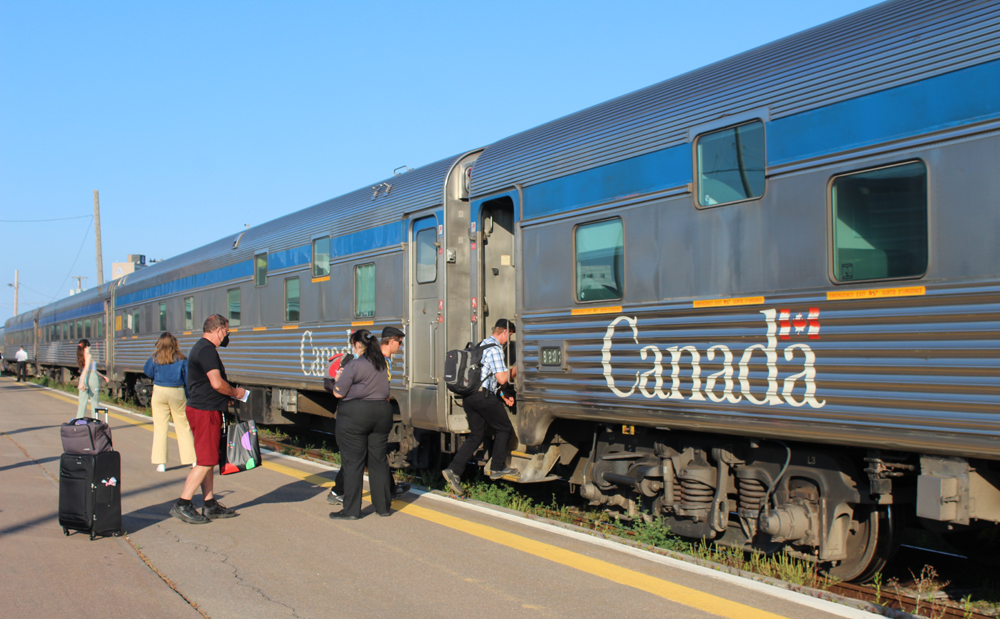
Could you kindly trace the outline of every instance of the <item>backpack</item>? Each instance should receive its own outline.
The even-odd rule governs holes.
[[[454,393],[462,397],[467,397],[479,389],[482,384],[481,374],[483,354],[487,348],[500,346],[492,343],[483,345],[472,346],[470,342],[465,348],[452,350],[447,353],[444,368],[444,381],[447,388]]]

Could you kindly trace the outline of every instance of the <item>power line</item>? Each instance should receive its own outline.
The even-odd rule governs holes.
[[[63,289],[71,274],[73,270],[85,243],[87,241],[89,234],[93,221],[91,221],[86,231],[75,259],[64,281],[60,286],[56,294],[52,296],[51,300],[54,300],[59,293],[59,290]]]
[[[78,216],[62,218],[47,219],[25,220],[0,220],[0,223],[31,223],[50,222],[72,220],[86,218],[93,218],[93,215],[87,215],[85,216]]]

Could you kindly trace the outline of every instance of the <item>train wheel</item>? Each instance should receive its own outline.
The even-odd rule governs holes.
[[[141,379],[136,381],[134,389],[137,402],[143,407],[146,407],[150,405],[153,387],[152,382],[147,379]]]
[[[847,540],[847,559],[826,570],[827,574],[842,581],[865,582],[881,571],[898,548],[900,528],[891,506],[878,506],[874,507],[858,506]]]

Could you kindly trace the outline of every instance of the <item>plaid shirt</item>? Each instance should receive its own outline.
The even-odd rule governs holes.
[[[481,372],[482,387],[493,393],[497,392],[499,385],[495,377],[495,374],[508,371],[503,356],[503,350],[498,340],[491,336],[481,342],[480,346],[491,344],[495,345],[484,350],[482,358],[483,366]]]

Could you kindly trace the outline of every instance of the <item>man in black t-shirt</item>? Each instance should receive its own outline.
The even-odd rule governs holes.
[[[217,502],[213,497],[214,479],[213,467],[219,463],[219,449],[221,437],[222,415],[227,410],[230,398],[242,398],[245,392],[243,388],[233,387],[228,383],[224,367],[216,349],[227,346],[229,341],[228,319],[216,313],[204,321],[203,336],[192,348],[188,355],[186,414],[193,434],[197,461],[187,477],[181,496],[170,511],[170,515],[187,523],[204,524],[211,520],[236,516],[236,512]],[[194,508],[191,501],[199,485],[203,491],[204,507],[201,514]]]

